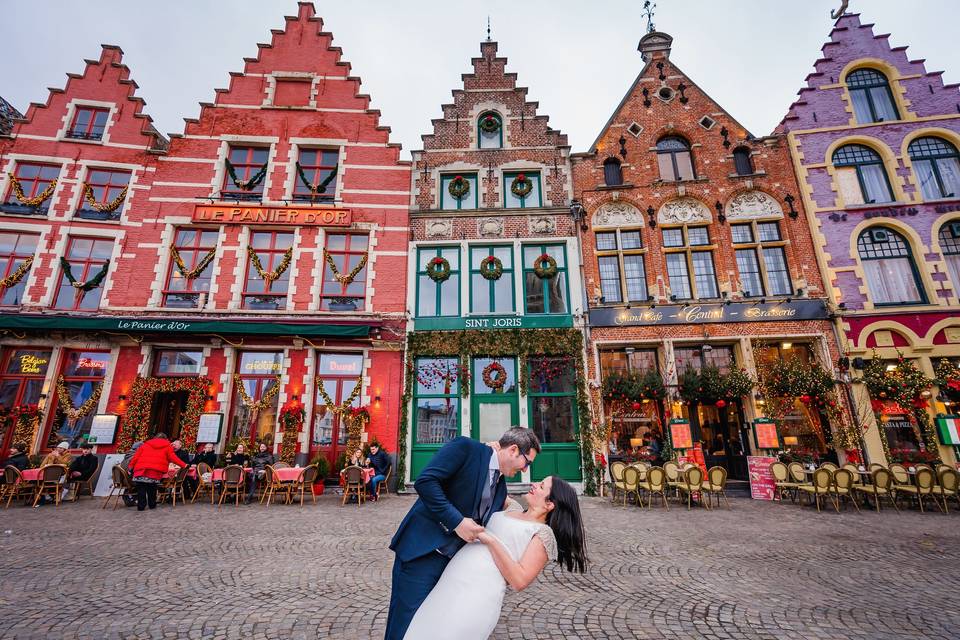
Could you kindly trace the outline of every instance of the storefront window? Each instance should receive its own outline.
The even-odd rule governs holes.
[[[5,411],[21,405],[36,405],[39,401],[51,357],[51,350],[36,350],[13,349],[4,351],[0,373],[0,407]],[[0,430],[0,460],[5,457],[12,442],[13,426],[4,421],[7,430]],[[30,448],[33,443],[21,443]]]
[[[111,356],[107,351],[65,351],[61,368],[62,383],[70,406],[63,406],[55,389],[50,395],[54,405],[46,448],[52,448],[62,441],[67,441],[71,448],[78,448],[86,438],[98,407],[95,407],[85,415],[72,421],[66,413],[70,408],[79,409],[104,383]]]
[[[514,358],[488,358],[478,357],[473,359],[473,370],[474,392],[481,395],[486,394],[510,394],[516,392],[516,381],[515,362]]]
[[[576,438],[576,401],[575,397],[576,391],[575,371],[570,358],[531,358],[528,366],[530,375],[529,402],[532,428],[542,444],[575,442]]]
[[[820,414],[798,400],[794,400],[793,405],[781,418],[779,424],[780,435],[785,449],[792,450],[808,450],[822,453],[827,450],[826,435],[823,428],[827,423]],[[753,350],[756,363],[761,376],[764,369],[780,362],[798,362],[804,364],[817,365],[812,346],[784,341],[780,343],[766,344],[755,344]],[[762,398],[758,402],[761,411],[768,399]]]
[[[471,313],[512,313],[515,309],[514,299],[513,260],[513,252],[511,246],[491,246],[487,247],[470,247],[471,265]],[[491,261],[483,262],[492,256],[499,260],[503,270],[498,279],[488,279],[481,271],[482,266],[489,271],[495,263]]]
[[[317,374],[330,401],[336,406],[340,406],[348,400],[362,379],[363,367],[363,355],[358,353],[320,353]],[[337,446],[330,456],[335,462],[336,454],[347,443],[347,431],[341,420],[341,417],[327,406],[325,398],[318,391],[316,398],[314,425],[312,433],[312,447],[331,447],[335,441]],[[360,406],[360,398],[358,393],[350,402],[351,407]]]
[[[415,405],[416,409],[414,443],[418,444],[437,445],[446,443],[460,435],[460,418],[459,401],[460,397],[459,360],[455,357],[438,357],[436,358],[418,358],[416,364]]]
[[[567,270],[565,260],[565,251],[563,245],[535,245],[523,247],[523,256],[525,303],[525,311],[529,314],[570,314],[567,304]],[[548,257],[556,264],[555,274],[550,275],[552,265]],[[537,268],[543,269],[544,278],[537,274]]]
[[[714,345],[706,345],[694,347],[676,347],[674,351],[677,373],[681,374],[688,369],[699,371],[704,367],[715,367],[724,375],[730,372],[734,365],[734,351],[732,346]]]
[[[416,313],[417,317],[460,316],[460,288],[459,247],[430,247],[417,249],[417,306]],[[430,277],[430,270],[442,268],[433,262],[438,259],[446,260],[449,267],[449,277],[438,282]]]
[[[158,350],[155,355],[154,376],[195,376],[200,374],[203,356],[203,351]]]
[[[282,372],[283,352],[244,352],[240,355],[233,387],[233,397],[230,424],[231,439],[239,439],[251,445],[259,441],[272,446],[277,414],[280,377]],[[266,400],[264,407],[256,406]]]

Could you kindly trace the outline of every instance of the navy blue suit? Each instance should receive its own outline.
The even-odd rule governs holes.
[[[470,517],[485,526],[493,513],[502,510],[506,496],[505,479],[501,476],[494,491],[491,506],[486,514],[479,513],[484,486],[490,484],[490,460],[495,451],[483,443],[464,437],[458,437],[440,449],[420,474],[414,485],[419,497],[400,525],[389,547],[396,553],[391,598],[385,640],[402,640],[414,614],[437,582],[450,559],[465,543],[454,531],[464,517]]]

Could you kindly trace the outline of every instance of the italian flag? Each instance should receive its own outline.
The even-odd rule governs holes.
[[[946,416],[936,419],[940,437],[942,443],[949,445],[960,445],[960,416]]]

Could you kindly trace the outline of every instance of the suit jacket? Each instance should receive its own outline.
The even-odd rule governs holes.
[[[494,451],[485,444],[466,437],[458,437],[440,449],[419,476],[414,485],[419,497],[400,525],[390,545],[400,560],[406,562],[441,549],[450,555],[466,543],[453,531],[465,517],[477,517],[484,486],[489,483],[489,463]],[[494,493],[491,508],[479,524],[485,525],[493,513],[502,509],[507,493],[505,479],[501,476]]]

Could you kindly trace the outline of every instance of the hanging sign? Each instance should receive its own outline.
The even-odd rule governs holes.
[[[193,221],[201,223],[215,223],[257,225],[322,226],[351,226],[351,210],[347,209],[296,207],[235,206],[229,205],[196,205],[193,214]]]
[[[94,416],[87,441],[91,444],[106,445],[113,444],[117,427],[119,416],[114,414],[99,414]]]
[[[754,433],[755,443],[758,449],[763,450],[777,450],[781,447],[776,422],[767,418],[760,418],[754,421]]]
[[[693,447],[693,442],[691,429],[689,421],[680,419],[672,419],[669,425],[671,445],[674,449],[689,449]]]
[[[198,426],[196,443],[200,444],[213,443],[215,444],[219,442],[223,418],[223,413],[203,413],[200,417]]]

